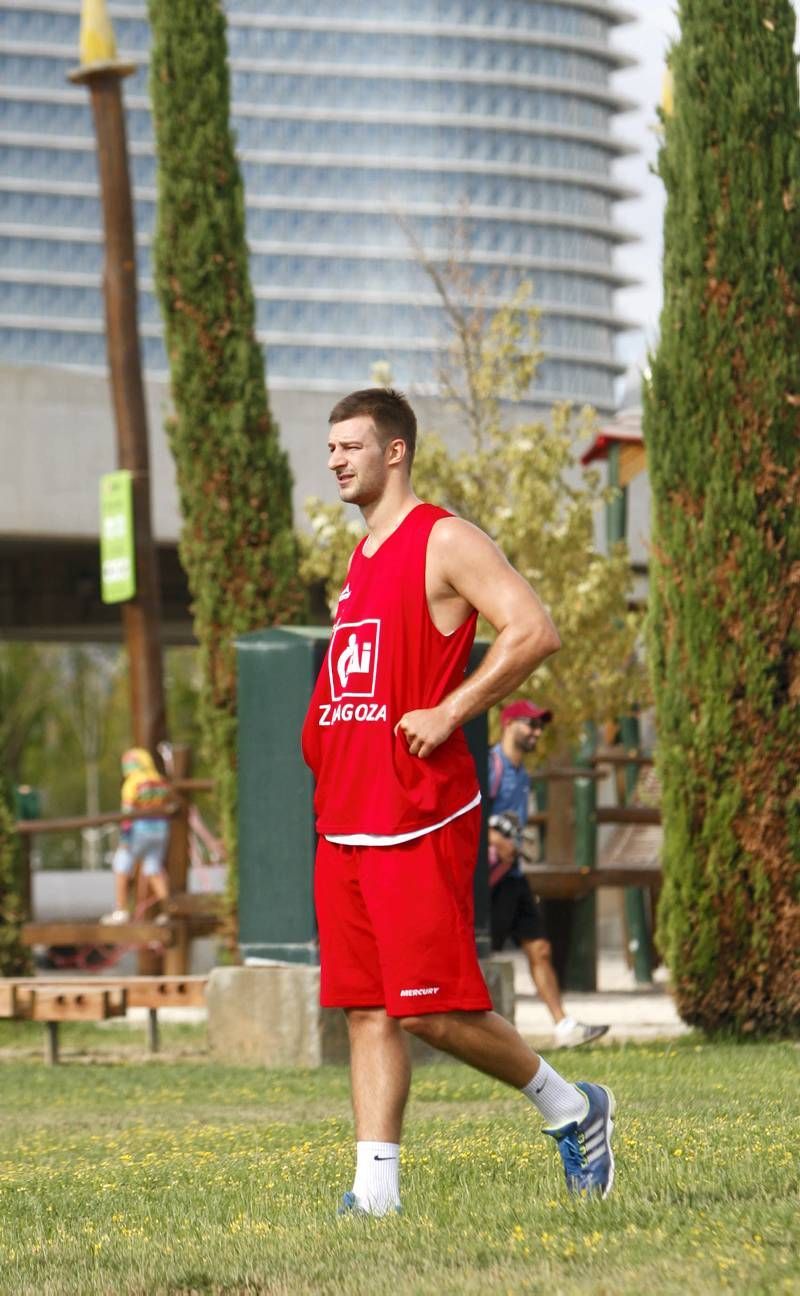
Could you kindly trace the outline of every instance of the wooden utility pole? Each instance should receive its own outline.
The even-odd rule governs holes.
[[[161,600],[156,550],[152,535],[147,421],[139,343],[134,227],[121,80],[135,71],[135,65],[119,60],[105,0],[83,0],[81,17],[80,66],[69,74],[70,81],[87,85],[93,110],[104,221],[104,287],[107,345],[116,430],[118,467],[129,470],[132,476],[136,579],[136,596],[122,603],[122,617],[128,655],[134,744],[154,753],[166,734],[166,723],[160,633]]]

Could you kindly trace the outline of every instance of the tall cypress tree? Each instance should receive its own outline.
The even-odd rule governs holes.
[[[230,123],[230,98],[225,17],[220,0],[148,0],[152,28],[151,91],[158,160],[158,212],[154,251],[155,277],[164,319],[175,412],[166,425],[175,462],[184,523],[180,551],[193,599],[193,614],[203,667],[201,723],[218,790],[223,832],[231,861],[231,895],[235,898],[235,634],[296,617],[302,608],[291,507],[291,474],[268,405],[263,355],[255,335],[255,305],[249,278],[242,183]]]
[[[679,0],[680,38],[671,55],[675,110],[665,118],[659,168],[668,194],[664,228],[664,298],[660,341],[645,389],[645,435],[653,494],[653,558],[651,570],[650,651],[657,710],[665,838],[660,934],[684,1019],[708,1029],[724,1027],[743,1032],[796,1031],[800,1023],[798,888],[800,861],[800,474],[798,463],[800,417],[800,116],[793,44],[795,21],[791,0]]]

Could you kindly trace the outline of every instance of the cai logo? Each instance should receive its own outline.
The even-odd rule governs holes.
[[[375,696],[380,630],[380,621],[376,618],[354,623],[338,623],[334,629],[328,657],[328,665],[332,700],[338,701],[344,698],[369,698]]]

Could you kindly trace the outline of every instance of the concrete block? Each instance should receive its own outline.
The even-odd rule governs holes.
[[[489,957],[480,961],[483,974],[496,1012],[503,1016],[513,1025],[515,1021],[514,965],[509,959]]]
[[[317,1067],[326,1063],[346,1064],[350,1059],[345,1016],[339,1009],[322,1009],[319,1004],[319,968],[299,965],[277,964],[269,966],[217,967],[210,974],[207,995],[209,1049],[214,1057],[231,1063],[258,1065],[268,1068]],[[507,961],[488,959],[481,963],[496,1010],[513,1022],[514,1018],[513,966]],[[416,1062],[439,1060],[443,1055],[416,1040],[412,1040],[412,1057]]]
[[[324,1062],[345,1062],[348,1056],[346,1027],[343,1015],[319,1007],[319,969],[312,966],[277,965],[262,967],[216,967],[210,974],[207,995],[209,1048],[214,1057],[236,1063],[248,1063],[271,1068],[294,1067],[317,1067]]]

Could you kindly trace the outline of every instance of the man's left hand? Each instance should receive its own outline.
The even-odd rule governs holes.
[[[412,711],[405,713],[395,727],[395,735],[399,730],[405,736],[410,754],[424,758],[428,756],[452,734],[453,728],[440,707]]]

